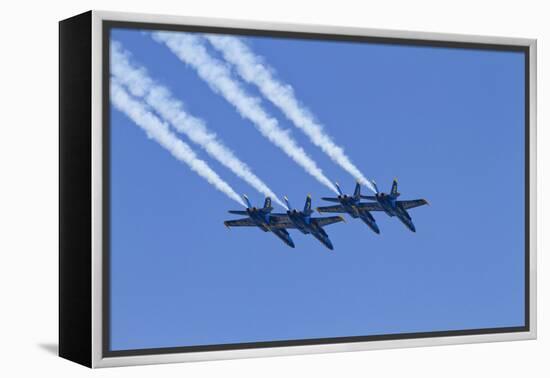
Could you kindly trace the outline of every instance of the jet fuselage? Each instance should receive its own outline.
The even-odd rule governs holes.
[[[338,199],[340,203],[347,213],[351,215],[354,219],[358,217],[366,224],[376,233],[380,233],[379,228],[373,216],[367,211],[361,209],[357,206],[360,202],[360,199],[352,196],[344,195],[339,195]]]
[[[403,208],[397,200],[397,196],[395,195],[383,193],[378,193],[375,197],[377,201],[388,216],[392,217],[396,216],[404,225],[412,231],[417,232],[411,218],[407,211]]]
[[[246,196],[243,196],[248,206],[245,210],[230,210],[229,213],[240,215],[247,215],[247,218],[225,221],[224,223],[226,227],[255,226],[266,232],[270,231],[283,241],[284,243],[293,248],[295,247],[294,243],[287,230],[281,227],[274,226],[274,222],[271,213],[273,209],[271,205],[271,199],[267,196],[263,207],[261,208],[251,206],[250,202]]]
[[[361,198],[360,193],[356,187],[356,192],[360,195],[349,196],[351,195],[341,194],[334,198],[322,198],[331,202],[338,202],[342,207],[342,209],[352,217],[355,218],[359,218],[376,233],[379,234],[380,230],[374,218],[370,212],[360,208],[359,206]]]
[[[264,230],[269,230],[270,228],[269,224],[270,220],[270,212],[264,211],[263,209],[259,209],[254,207],[255,208],[247,208],[246,211],[247,212],[249,217],[256,223],[256,225]]]
[[[326,247],[331,250],[333,249],[333,245],[328,235],[323,228],[316,223],[311,221],[311,217],[303,212],[296,210],[290,210],[286,212],[289,219],[296,228],[297,229],[304,234],[310,234],[318,240]]]

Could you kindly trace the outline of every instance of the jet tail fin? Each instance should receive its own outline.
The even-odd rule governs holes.
[[[395,197],[397,197],[401,194],[398,191],[398,186],[397,179],[394,179],[392,185],[390,194]]]
[[[343,193],[338,183],[336,182],[335,181],[335,185],[340,196],[341,195],[343,194]]]
[[[358,199],[361,197],[361,186],[359,182],[357,182],[355,188],[354,192],[354,196],[357,200]]]
[[[272,204],[271,198],[270,197],[266,197],[265,199],[264,206],[264,210],[269,210],[269,211],[273,209]]]
[[[290,210],[292,209],[292,207],[287,197],[285,196],[284,195],[284,200],[287,206],[287,209]]]
[[[249,200],[247,195],[245,194],[243,194],[243,197],[246,203],[248,208],[252,208],[252,206]]]
[[[309,215],[313,213],[312,209],[311,208],[312,202],[311,197],[309,194],[306,199],[306,201],[304,207],[304,211],[303,209],[304,214]]]
[[[375,193],[379,193],[379,192],[376,182],[373,180],[371,180],[371,183],[375,190]]]

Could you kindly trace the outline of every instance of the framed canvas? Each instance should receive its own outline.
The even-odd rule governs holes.
[[[60,22],[60,356],[90,367],[98,367],[513,340],[534,339],[536,328],[536,41],[528,39],[428,33],[91,11]]]

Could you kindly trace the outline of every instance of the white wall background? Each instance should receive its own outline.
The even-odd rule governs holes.
[[[543,235],[542,210],[547,207],[542,188],[547,186],[550,142],[547,128],[549,75],[544,71],[548,66],[548,51],[545,44],[550,40],[550,12],[545,1],[493,1],[465,0],[459,1],[399,0],[307,2],[294,0],[260,1],[235,0],[227,1],[202,0],[172,1],[116,0],[35,2],[21,0],[4,3],[0,25],[0,76],[0,324],[0,377],[32,376],[76,377],[94,375],[100,377],[126,376],[207,377],[279,377],[302,376],[335,377],[376,376],[405,377],[550,376],[550,340],[548,288],[549,281],[544,252],[548,233]],[[538,128],[539,132],[539,340],[518,342],[347,353],[111,369],[91,371],[55,356],[57,340],[57,309],[58,135],[57,130],[58,56],[57,21],[89,9],[113,10],[319,24],[537,38],[539,42]],[[473,191],[485,190],[472,183]],[[498,186],[507,184],[504,176]]]

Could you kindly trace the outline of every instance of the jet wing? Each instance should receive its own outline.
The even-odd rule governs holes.
[[[272,229],[271,231],[286,244],[291,247],[294,248],[295,246],[293,241],[289,234],[287,230],[280,228],[282,229]]]
[[[405,210],[408,209],[418,207],[423,205],[427,205],[429,203],[424,199],[419,199],[415,200],[409,200],[397,201]]]
[[[224,225],[227,227],[239,227],[256,226],[256,223],[250,218],[244,218],[242,219],[234,220],[224,221]]]
[[[342,205],[333,205],[335,206],[331,206],[317,207],[317,211],[320,213],[345,213],[346,211]]]
[[[379,203],[377,202],[368,202],[364,203],[360,203],[356,206],[362,210],[369,211],[383,211],[383,209]]]
[[[313,218],[312,221],[316,222],[320,227],[322,227],[335,223],[344,221],[344,218],[341,216],[330,216],[332,217],[317,218]]]

